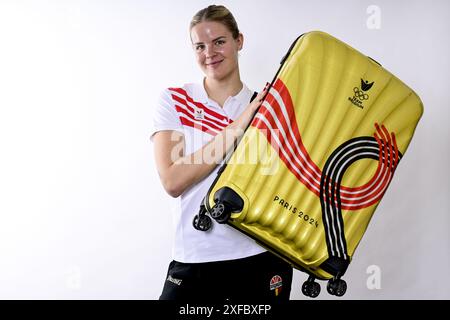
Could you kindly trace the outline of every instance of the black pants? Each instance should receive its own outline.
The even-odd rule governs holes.
[[[288,264],[268,251],[257,255],[241,259],[203,263],[181,263],[173,260],[169,266],[168,272],[160,300],[201,301],[221,302],[230,301],[289,301],[291,287],[293,268]]]

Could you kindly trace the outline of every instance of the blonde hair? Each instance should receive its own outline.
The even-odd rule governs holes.
[[[190,31],[196,25],[202,22],[207,21],[213,21],[221,23],[231,32],[234,39],[237,39],[240,33],[237,23],[234,17],[230,11],[226,7],[222,5],[211,5],[197,12],[193,17],[190,23]]]

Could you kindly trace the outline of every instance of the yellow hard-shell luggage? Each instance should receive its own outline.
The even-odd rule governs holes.
[[[292,44],[271,84],[270,90],[239,143],[222,167],[204,200],[199,213],[194,220],[194,227],[205,232],[213,225],[207,213],[220,223],[227,223],[246,234],[294,266],[310,275],[301,289],[305,295],[316,298],[321,288],[315,279],[329,279],[327,289],[330,294],[341,296],[346,292],[346,283],[342,278],[375,210],[391,181],[396,168],[407,148],[423,111],[423,106],[417,94],[396,77],[373,60],[324,32],[311,32],[302,35]]]

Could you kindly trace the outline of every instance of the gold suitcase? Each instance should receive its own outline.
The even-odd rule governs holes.
[[[377,206],[387,189],[399,162],[405,153],[423,111],[423,106],[418,95],[396,77],[373,60],[326,33],[316,31],[304,34],[295,41],[282,61],[281,65],[261,106],[233,152],[229,155],[205,197],[199,213],[194,220],[194,227],[201,231],[214,232],[213,223],[208,214],[218,223],[226,223],[244,233],[300,270],[307,272],[310,276],[301,289],[308,297],[317,297],[321,287],[314,279],[328,280],[327,290],[330,294],[341,296],[346,292],[346,283],[342,278]]]

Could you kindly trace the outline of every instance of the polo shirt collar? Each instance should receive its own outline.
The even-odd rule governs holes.
[[[194,99],[199,102],[206,104],[210,104],[208,95],[204,87],[204,78],[201,82],[196,84],[193,91]],[[247,86],[243,82],[243,86],[239,93],[234,96],[230,97],[225,101],[227,101],[230,99],[234,99],[238,101],[239,102],[244,103],[248,102],[248,92],[251,92],[250,91]]]
[[[194,100],[195,100],[202,103],[207,104],[209,100],[206,90],[204,89],[203,80],[199,83],[195,83],[194,90],[193,89]]]
[[[249,88],[243,82],[243,86],[242,88],[238,94],[232,97],[234,99],[238,101],[238,102],[247,103],[248,103],[248,92],[250,92]]]

